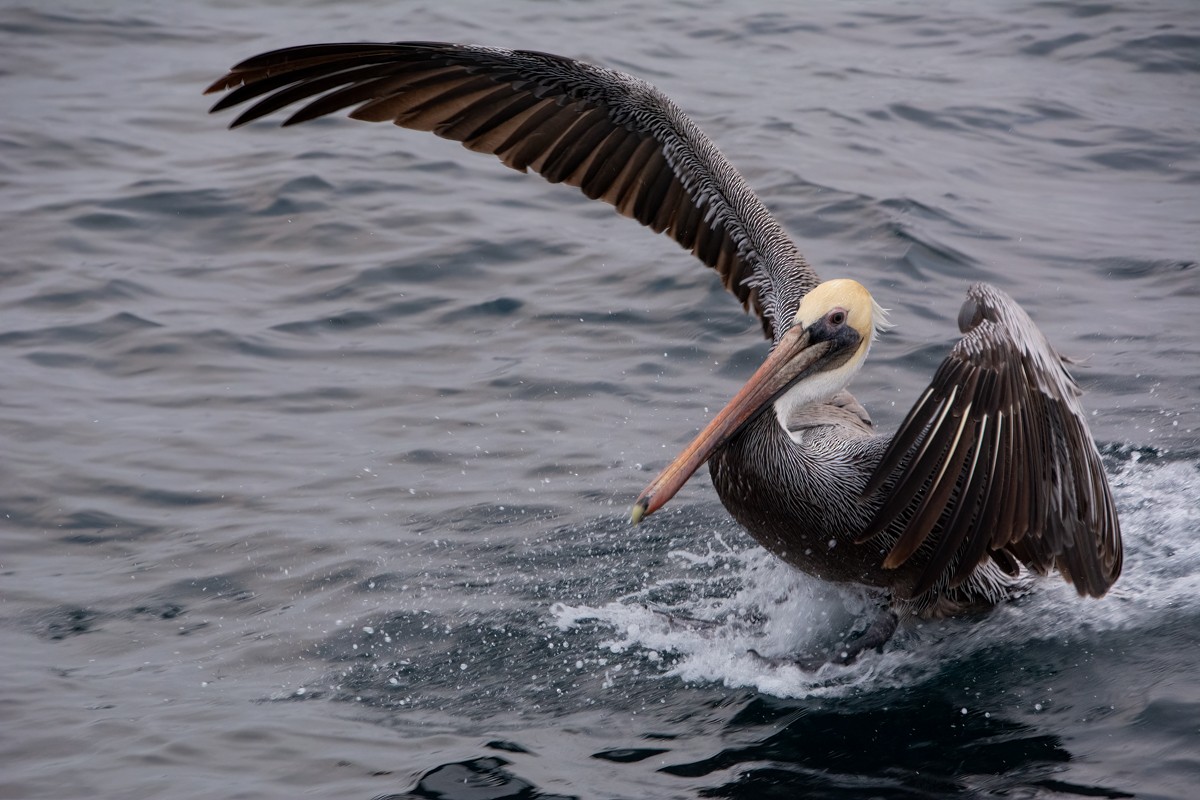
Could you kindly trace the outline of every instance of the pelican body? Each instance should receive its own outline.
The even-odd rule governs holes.
[[[886,321],[881,308],[862,285],[846,278],[822,282],[783,229],[720,151],[676,105],[650,85],[626,74],[545,53],[415,41],[389,44],[316,44],[274,51],[245,60],[209,87],[208,92],[228,91],[212,111],[254,101],[230,126],[234,127],[300,102],[286,126],[352,107],[350,117],[432,132],[553,182],[567,183],[678,242],[719,274],[727,288],[760,319],[772,346],[769,356],[738,394],[637,499],[632,512],[635,523],[662,507],[700,466],[707,462],[717,494],[733,517],[764,547],[791,565],[826,580],[863,584],[885,590],[892,624],[871,626],[872,647],[889,637],[897,616],[936,617],[989,607],[1011,594],[1024,569],[1043,574],[1055,570],[1082,595],[1102,597],[1120,575],[1123,548],[1111,490],[1079,402],[1080,391],[1060,357],[1021,308],[999,289],[982,283],[970,287],[958,319],[961,334],[894,436],[877,432],[866,411],[846,389]]]

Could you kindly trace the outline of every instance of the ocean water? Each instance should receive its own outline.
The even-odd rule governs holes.
[[[1191,2],[817,3],[621,2],[317,3],[133,0],[108,6],[68,0],[0,7],[0,360],[0,797],[391,798],[1191,797],[1200,780],[1200,19]],[[864,281],[895,322],[852,387],[885,431],[897,424],[955,338],[957,309],[971,281],[990,280],[1019,300],[1076,369],[1119,504],[1127,552],[1124,576],[1105,600],[1084,602],[1053,578],[987,616],[904,629],[883,653],[811,674],[751,659],[748,649],[781,655],[836,638],[865,608],[862,595],[801,576],[770,559],[727,518],[703,474],[647,524],[628,526],[627,509],[640,489],[739,387],[767,350],[756,324],[687,253],[599,204],[431,136],[336,118],[280,131],[275,118],[231,132],[200,91],[237,60],[271,48],[314,41],[445,40],[552,51],[636,73],[674,97],[743,172],[822,275]]]

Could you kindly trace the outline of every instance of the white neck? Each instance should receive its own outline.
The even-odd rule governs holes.
[[[862,353],[835,369],[820,372],[800,380],[773,402],[774,411],[780,427],[786,431],[793,411],[807,405],[827,402],[846,387],[865,361],[869,347],[869,341]]]

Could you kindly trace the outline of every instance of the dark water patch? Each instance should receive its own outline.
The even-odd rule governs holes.
[[[874,199],[866,196],[848,196],[843,193],[834,193],[832,197],[821,204],[812,215],[798,226],[805,238],[839,238],[843,236],[853,236],[855,232],[863,234],[875,228],[881,221]]]
[[[999,108],[978,106],[967,106],[947,108],[944,113],[955,118],[966,128],[1005,134],[1012,133],[1013,129],[1037,122],[1040,118],[1033,116],[1028,116],[1008,110]]]
[[[323,361],[328,355],[308,347],[296,346],[286,346],[274,343],[279,337],[267,337],[257,334],[239,334],[223,329],[210,329],[192,334],[189,338],[189,342],[205,350],[226,355],[230,354],[274,361]],[[361,352],[356,355],[366,357]]]
[[[1080,111],[1064,102],[1056,102],[1045,98],[1026,103],[1023,107],[1028,111],[1029,118],[1039,121],[1071,121],[1085,118]]]
[[[655,756],[671,752],[668,748],[619,748],[592,753],[591,758],[619,763],[636,763]]]
[[[880,11],[876,10],[866,11],[856,11],[852,15],[852,19],[859,19],[868,20],[871,25],[881,25],[904,26],[916,23],[922,23],[928,18],[920,14],[903,13],[896,11]],[[843,27],[857,27],[852,21],[843,21],[839,24]]]
[[[576,795],[549,794],[538,790],[534,784],[514,774],[506,768],[512,763],[502,758],[492,756],[441,765],[423,775],[412,790],[403,794],[380,795],[373,800],[580,800]]]
[[[320,242],[323,248],[336,248],[357,256],[362,251],[371,252],[374,248],[364,248],[365,229],[361,223],[349,223],[337,220],[322,219],[310,227],[302,234],[292,231],[281,225],[275,228],[276,239],[282,246],[294,242]]]
[[[662,377],[665,373],[664,366],[661,361],[645,361],[643,360],[629,365],[625,370],[628,375],[634,377],[642,376],[656,379]]]
[[[65,606],[54,608],[37,615],[32,626],[37,635],[53,642],[103,630],[101,624],[105,621],[125,620],[135,622],[170,622],[173,634],[187,635],[208,626],[209,622],[199,621],[181,625],[178,620],[188,613],[188,609],[179,601],[165,600],[157,596],[118,612],[101,610],[94,607],[83,607]]]
[[[243,604],[256,598],[257,594],[250,586],[252,575],[237,573],[224,573],[182,579],[171,582],[156,591],[152,597],[142,601],[142,606],[149,607],[167,608],[177,605],[183,606],[185,601],[193,603],[208,602],[228,602],[235,605]]]
[[[108,374],[133,375],[141,371],[158,368],[176,363],[182,358],[191,356],[195,352],[189,341],[165,340],[146,342],[140,340],[122,349],[117,359],[96,359],[92,365],[97,369]]]
[[[1196,785],[1200,778],[1200,751],[1194,746],[1200,739],[1200,730],[1197,725],[1197,716],[1200,712],[1200,702],[1195,699],[1171,697],[1154,699],[1138,714],[1133,723],[1143,740],[1144,745],[1153,752],[1155,761],[1175,776],[1181,789]]]
[[[45,524],[60,531],[71,531],[57,537],[64,543],[92,545],[116,541],[133,541],[157,535],[163,530],[160,526],[137,522],[126,516],[117,515],[98,509],[86,509],[63,514],[54,514]]]
[[[891,79],[896,78],[893,73],[876,69],[867,68],[860,65],[847,65],[836,71],[814,71],[813,75],[820,75],[838,80],[844,79],[848,77],[870,80]],[[929,72],[922,74],[910,76],[911,80],[923,83],[946,85],[958,84],[962,82],[960,78],[949,73]],[[863,112],[869,117],[877,118],[885,112],[875,111],[873,112]]]
[[[132,636],[158,634],[174,636],[195,636],[220,625],[222,620],[258,614],[268,610],[261,605],[261,594],[251,586],[258,582],[251,570],[243,573],[212,574],[170,581],[151,592],[122,601],[102,615],[111,620],[123,620]],[[154,571],[161,569],[161,565],[155,565]]]
[[[118,214],[107,212],[92,212],[76,216],[70,219],[71,224],[88,231],[104,232],[125,231],[140,229],[142,225],[141,221],[128,215]]]
[[[934,281],[938,275],[952,276],[959,281],[987,280],[991,278],[990,272],[982,267],[978,261],[966,253],[948,244],[936,241],[910,227],[898,222],[891,226],[893,235],[908,244],[900,261],[896,266],[905,277],[920,281]]]
[[[109,483],[98,486],[100,493],[110,496],[126,497],[138,505],[170,509],[224,504],[235,500],[226,493],[212,493],[197,489],[182,491],[145,485],[134,485]]]
[[[676,274],[668,274],[648,276],[642,286],[642,291],[658,294],[665,294],[680,291],[692,291],[695,283],[695,276],[689,271]],[[600,278],[605,285],[622,284],[628,280],[628,276],[614,273]]]
[[[254,211],[253,215],[259,217],[293,217],[309,213],[321,212],[329,207],[326,201],[317,201],[301,202],[290,197],[278,196],[267,206]],[[313,230],[318,235],[322,235],[320,231]]]
[[[807,33],[820,34],[825,30],[823,26],[808,20],[798,19],[788,14],[775,12],[776,13],[760,13],[749,15],[744,22],[744,31],[747,36],[786,37],[800,33]]]
[[[494,299],[471,305],[442,315],[439,321],[446,324],[467,321],[481,317],[511,317],[524,307],[523,300],[507,297],[499,297]]]
[[[288,179],[279,186],[276,194],[285,195],[314,192],[320,195],[323,202],[327,202],[328,198],[336,194],[336,187],[322,176],[315,174],[309,174]],[[362,187],[352,187],[351,191],[363,192]]]
[[[915,238],[912,232],[913,227],[908,220],[915,219],[926,225],[954,229],[972,239],[978,239],[986,241],[1005,238],[973,226],[950,210],[960,199],[952,195],[944,195],[945,205],[934,206],[911,197],[884,198],[877,202],[877,206],[887,210],[889,218],[882,227],[901,237]],[[960,263],[966,264],[972,261],[964,254],[954,253],[953,257]],[[925,245],[933,249],[944,249],[941,245]],[[900,221],[895,220],[896,215],[900,217]]]
[[[1021,48],[1022,53],[1033,56],[1045,56],[1052,55],[1061,49],[1070,47],[1080,43],[1090,41],[1092,37],[1082,33],[1073,33],[1049,39],[1038,40]]]
[[[1174,177],[1178,176],[1178,170],[1173,166],[1174,152],[1150,147],[1118,147],[1087,155],[1089,160],[1105,168],[1125,172],[1158,173]]]
[[[104,208],[128,211],[150,217],[186,217],[192,219],[210,219],[236,217],[239,213],[240,206],[229,199],[233,193],[221,189],[155,189],[107,200],[99,205]]]
[[[138,605],[129,610],[131,618],[146,617],[161,620],[174,620],[188,612],[181,604],[170,601],[153,604],[146,604]]]
[[[24,355],[30,362],[39,366],[52,369],[78,369],[98,365],[98,361],[94,357],[81,355],[63,353],[34,351]]]
[[[58,641],[96,631],[103,615],[96,610],[83,607],[63,606],[42,613],[34,622],[33,627],[36,635],[47,640]]]
[[[1187,74],[1200,72],[1200,36],[1171,32],[1141,37],[1122,42],[1119,46],[1102,50],[1094,55],[1099,58],[1108,58],[1131,64],[1141,72],[1168,74]]]
[[[43,529],[46,525],[47,517],[44,510],[45,498],[39,494],[29,493],[15,494],[11,488],[15,483],[10,475],[0,472],[8,491],[5,495],[0,495],[0,516],[8,530],[27,529]],[[16,542],[10,544],[14,551]],[[30,542],[36,549],[36,542]]]
[[[81,344],[93,346],[99,342],[114,340],[131,333],[162,327],[161,324],[128,312],[120,312],[93,322],[67,325],[59,325],[27,330],[12,330],[0,333],[0,346],[38,346],[70,344]]]
[[[1169,293],[1173,297],[1200,297],[1200,282],[1198,278],[1198,262],[1189,260],[1147,259],[1125,258],[1101,258],[1079,265],[1104,278],[1119,281],[1131,281]]]
[[[363,296],[365,287],[357,281],[357,274],[348,279],[344,277],[349,267],[343,260],[291,265],[291,275],[302,277],[300,290],[281,295],[281,302],[290,307],[304,308],[314,303],[349,300]],[[337,283],[329,287],[318,284],[316,279],[331,276]]]
[[[701,777],[729,770],[738,771],[735,780],[705,790],[703,796],[738,798],[758,796],[844,797],[847,791],[872,796],[918,798],[968,795],[993,776],[1007,776],[1002,785],[1011,789],[1048,777],[1072,758],[1059,737],[1041,733],[1022,724],[979,713],[965,715],[948,703],[928,702],[900,701],[885,710],[844,713],[824,711],[807,712],[750,746],[728,748],[705,760],[662,767],[661,772],[682,777]]]
[[[328,316],[324,316],[319,319],[291,322],[272,326],[271,330],[292,334],[313,335],[320,333],[341,331],[349,332],[382,324],[381,316],[377,312],[352,311]]]
[[[1060,2],[1056,0],[1052,2],[1042,2],[1034,4],[1040,8],[1052,9],[1057,12],[1066,14],[1068,16],[1078,18],[1089,18],[1106,15],[1125,10],[1120,7],[1108,3],[1068,2]]]
[[[961,123],[949,115],[920,108],[907,104],[893,104],[888,107],[888,116],[876,115],[876,119],[885,120],[893,117],[915,123],[919,126],[933,130],[941,130],[958,131],[962,129]]]
[[[66,13],[48,12],[39,8],[26,7],[17,9],[0,24],[0,30],[15,33],[31,38],[53,37],[57,41],[70,41],[76,44],[98,46],[112,37],[127,37],[129,42],[191,44],[194,40],[153,19],[129,15],[119,15],[107,12],[90,15],[77,11]]]
[[[75,310],[96,305],[136,301],[148,297],[156,297],[159,293],[144,284],[126,279],[110,279],[85,288],[75,289],[58,289],[40,292],[22,299],[22,305],[28,308],[42,308],[50,310]]]
[[[453,301],[439,297],[425,297],[389,303],[371,311],[349,311],[317,318],[273,325],[271,330],[292,334],[311,335],[334,332],[353,332],[360,329],[384,325],[393,320],[421,316],[432,310],[446,305]]]
[[[403,452],[400,457],[402,461],[417,465],[435,465],[458,461],[460,454],[456,452],[423,448],[413,448]]]

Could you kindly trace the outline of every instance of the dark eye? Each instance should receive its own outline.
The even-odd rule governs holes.
[[[842,326],[846,321],[846,312],[841,310],[836,310],[831,312],[828,319],[831,324],[835,326]]]

